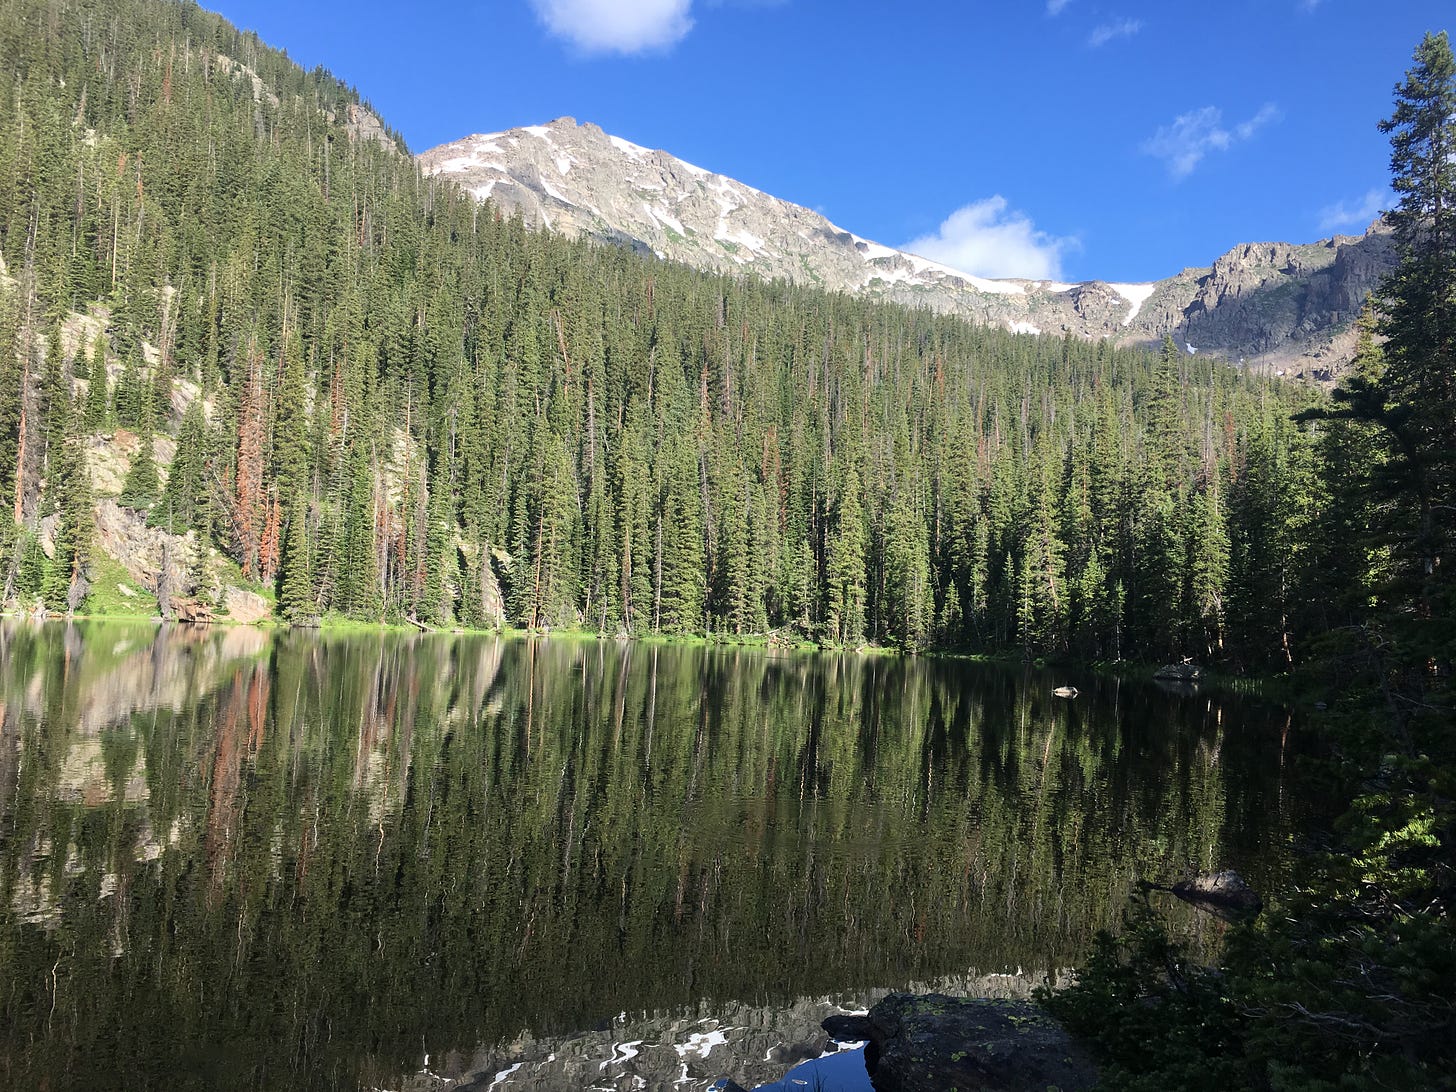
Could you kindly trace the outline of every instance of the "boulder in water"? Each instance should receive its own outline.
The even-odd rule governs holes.
[[[1094,1088],[1098,1080],[1097,1070],[1081,1046],[1050,1016],[1030,1002],[928,995],[891,994],[872,1008],[866,1017],[833,1017],[823,1025],[834,1037],[866,1037],[865,1062],[876,1092],[942,1092],[946,1090],[1002,1092],[1042,1092],[1051,1087],[1067,1092]]]
[[[1191,663],[1163,665],[1153,676],[1155,680],[1178,682],[1196,682],[1201,678],[1202,672],[1201,668]]]
[[[1229,921],[1239,920],[1255,916],[1262,910],[1262,900],[1236,870],[1201,873],[1172,885],[1170,889],[1176,897]]]

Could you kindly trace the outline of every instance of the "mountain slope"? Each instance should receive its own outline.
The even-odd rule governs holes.
[[[1340,236],[1305,245],[1263,243],[1238,246],[1207,266],[1148,284],[1067,283],[975,277],[859,237],[811,211],[658,151],[609,135],[596,126],[562,118],[545,125],[472,136],[428,150],[419,157],[426,173],[453,178],[476,196],[558,234],[599,238],[715,272],[744,272],[958,314],[1020,333],[1070,333],[1127,345],[1152,344],[1171,333],[1185,347],[1268,368],[1299,370],[1327,379],[1349,355],[1348,327],[1364,298],[1390,266],[1387,235],[1376,228],[1362,237]]]

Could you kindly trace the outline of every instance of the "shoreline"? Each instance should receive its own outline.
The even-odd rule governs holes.
[[[651,646],[755,649],[778,653],[860,655],[882,657],[911,657],[1017,667],[1090,675],[1103,680],[1150,682],[1161,665],[1150,660],[1082,661],[1040,658],[1028,660],[1016,652],[977,652],[952,647],[904,649],[893,646],[867,644],[851,647],[819,644],[806,639],[776,639],[774,633],[733,636],[713,634],[607,634],[597,630],[556,628],[433,626],[411,620],[371,622],[344,618],[325,618],[312,625],[298,625],[272,617],[249,621],[222,618],[200,623],[164,618],[157,614],[43,614],[14,609],[0,611],[0,618],[58,622],[174,624],[199,627],[248,627],[266,631],[308,631],[323,634],[373,633],[417,634],[423,636],[493,636],[512,639],[546,639],[555,641],[632,643]],[[1284,705],[1298,705],[1305,696],[1309,677],[1296,671],[1281,675],[1231,674],[1204,666],[1202,675],[1193,685],[1199,689],[1254,698]]]

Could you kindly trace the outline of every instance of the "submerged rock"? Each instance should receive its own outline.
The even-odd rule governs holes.
[[[931,1092],[989,1090],[996,1092],[1045,1092],[1052,1087],[1063,1092],[1094,1088],[1099,1077],[1095,1066],[1080,1045],[1050,1016],[1029,1002],[927,995],[891,994],[862,1017],[835,1017],[825,1022],[825,1029],[837,1038],[867,1038],[865,1059],[876,1092]]]

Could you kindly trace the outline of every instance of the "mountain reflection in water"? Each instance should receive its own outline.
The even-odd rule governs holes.
[[[304,633],[0,621],[0,1088],[283,1089],[527,1086],[545,1057],[600,1038],[599,1087],[659,1087],[612,1032],[662,1015],[726,1025],[733,1011],[788,1012],[804,998],[847,999],[899,984],[978,972],[1030,975],[1076,962],[1096,928],[1115,925],[1135,878],[1217,865],[1240,867],[1257,887],[1277,873],[1300,811],[1285,787],[1287,717],[1255,703],[1080,679],[1075,703],[1051,696],[1061,677],[948,661],[440,635]],[[724,1044],[697,1056],[679,1050],[664,1087],[706,1088],[723,1075],[747,1084],[775,1078]],[[1196,943],[1211,943],[1220,925],[1182,916]]]

